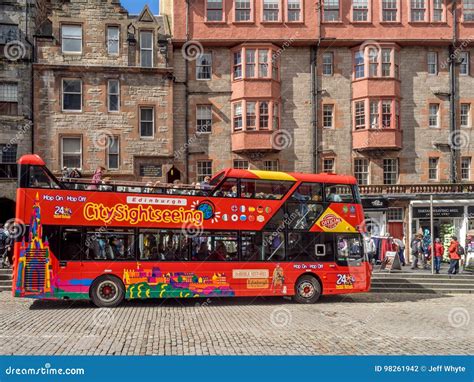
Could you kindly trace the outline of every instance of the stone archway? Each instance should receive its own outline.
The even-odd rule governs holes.
[[[0,226],[4,225],[6,221],[15,217],[15,203],[13,200],[6,198],[0,198]]]

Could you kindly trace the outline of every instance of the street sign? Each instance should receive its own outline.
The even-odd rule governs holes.
[[[440,207],[436,206],[438,207],[433,207],[433,218],[442,218],[444,217],[449,218],[456,218],[464,216],[464,206],[456,206]],[[430,207],[413,207],[413,218],[424,219],[430,219]]]

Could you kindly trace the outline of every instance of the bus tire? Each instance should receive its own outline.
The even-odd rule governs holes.
[[[299,303],[307,304],[311,304],[316,302],[320,299],[322,289],[319,281],[313,276],[307,275],[299,277],[295,285],[295,291],[294,300]]]
[[[90,296],[92,301],[95,306],[100,307],[105,307],[109,308],[118,306],[123,300],[125,296],[125,289],[123,284],[121,280],[116,277],[108,275],[104,275],[96,279],[93,283],[90,290]]]

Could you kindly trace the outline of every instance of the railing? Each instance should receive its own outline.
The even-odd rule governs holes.
[[[423,184],[401,185],[359,185],[361,194],[365,195],[396,194],[451,194],[474,193],[474,183],[455,183],[451,184]]]
[[[0,179],[13,179],[11,180],[17,179],[18,175],[18,165],[15,163],[0,163]]]

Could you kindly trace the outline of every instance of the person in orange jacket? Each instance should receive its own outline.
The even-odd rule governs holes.
[[[449,253],[450,262],[450,266],[448,272],[448,274],[455,274],[459,272],[459,265],[460,255],[458,254],[458,250],[460,245],[458,241],[456,236],[453,236],[448,249]]]
[[[441,240],[438,238],[435,239],[434,250],[434,266],[436,273],[437,274],[441,273],[440,272],[441,263],[444,252],[444,247],[441,243]],[[432,251],[431,244],[428,248],[429,254],[431,254],[431,249]]]

